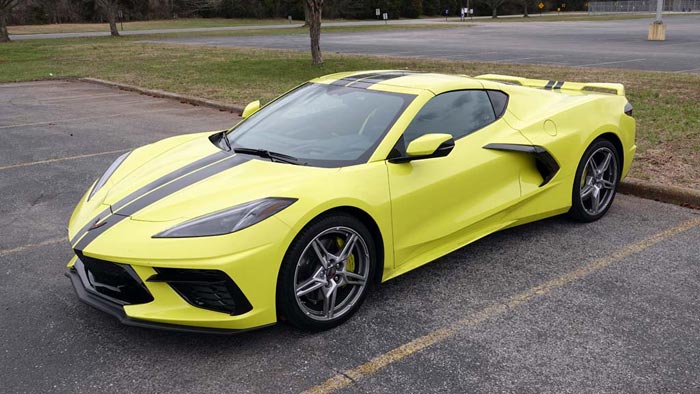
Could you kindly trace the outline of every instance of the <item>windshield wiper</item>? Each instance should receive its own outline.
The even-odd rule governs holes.
[[[261,149],[246,148],[241,147],[232,149],[236,153],[249,154],[269,159],[274,162],[279,162],[297,165],[303,165],[308,164],[304,162],[300,163],[298,158],[280,153],[270,151]]]

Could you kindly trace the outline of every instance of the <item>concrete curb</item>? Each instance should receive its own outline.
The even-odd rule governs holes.
[[[192,96],[183,95],[155,89],[148,89],[126,84],[109,81],[93,78],[80,78],[79,81],[92,83],[128,91],[137,92],[142,94],[160,98],[164,98],[176,100],[181,102],[197,106],[202,106],[217,109],[222,111],[226,111],[240,115],[244,108],[239,106]]]
[[[692,189],[654,183],[632,178],[626,178],[625,181],[621,182],[618,189],[620,193],[696,209],[700,209],[700,191]],[[182,95],[165,91],[153,89],[147,89],[135,86],[98,79],[92,78],[80,78],[79,81],[82,81],[139,93],[155,97],[177,100],[183,103],[187,103],[192,105],[203,106],[239,114],[243,111],[243,107],[219,102],[191,96]]]
[[[662,202],[674,204],[689,208],[700,209],[700,190],[696,190],[692,189],[674,186],[658,184],[633,178],[626,178],[619,186],[618,191],[621,193]]]

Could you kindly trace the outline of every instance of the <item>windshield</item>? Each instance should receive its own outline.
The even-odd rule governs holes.
[[[233,146],[237,148],[259,149],[279,153],[297,158],[300,163],[324,167],[333,167],[351,165],[366,162],[392,125],[415,96],[350,87],[319,84],[307,84],[276,100],[236,126],[228,135]]]

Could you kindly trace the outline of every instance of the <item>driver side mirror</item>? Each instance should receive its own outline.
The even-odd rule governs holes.
[[[244,109],[241,115],[242,119],[246,119],[256,112],[260,109],[260,102],[261,101],[257,100],[248,104]]]
[[[452,135],[448,134],[431,133],[420,136],[409,143],[404,156],[389,159],[389,162],[394,163],[403,163],[415,160],[442,157],[447,156],[452,150],[455,144]]]

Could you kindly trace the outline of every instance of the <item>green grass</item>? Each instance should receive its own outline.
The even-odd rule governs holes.
[[[285,19],[236,19],[214,18],[186,18],[182,19],[162,20],[127,22],[123,23],[124,30],[131,31],[158,29],[173,29],[196,28],[223,27],[258,25],[285,24],[289,22]],[[67,33],[88,32],[109,31],[109,26],[105,23],[82,23],[80,24],[57,24],[35,25],[9,26],[8,30],[10,34],[30,34],[53,33]],[[301,23],[301,21],[295,21],[295,23]]]
[[[122,38],[138,41],[156,39],[169,39],[181,37],[213,37],[236,36],[280,35],[284,35],[299,34],[308,35],[308,28],[299,26],[287,29],[273,28],[265,28],[246,30],[212,31],[152,34],[133,36],[126,36]],[[456,29],[473,27],[469,24],[409,24],[393,25],[377,24],[375,25],[351,26],[338,26],[322,27],[323,34],[332,33],[347,33],[381,31],[400,31],[424,29]]]
[[[325,53],[325,65],[312,67],[307,52],[206,47],[142,43],[132,39],[83,38],[78,39],[23,41],[0,45],[0,82],[22,81],[53,78],[93,77],[203,97],[238,104],[244,104],[255,99],[268,100],[303,81],[325,74],[341,71],[369,69],[406,69],[474,75],[485,73],[500,73],[556,80],[608,82],[620,82],[626,85],[629,100],[633,103],[638,124],[639,153],[630,176],[700,189],[700,75],[611,69],[600,69],[492,63],[486,63],[343,55]]]

